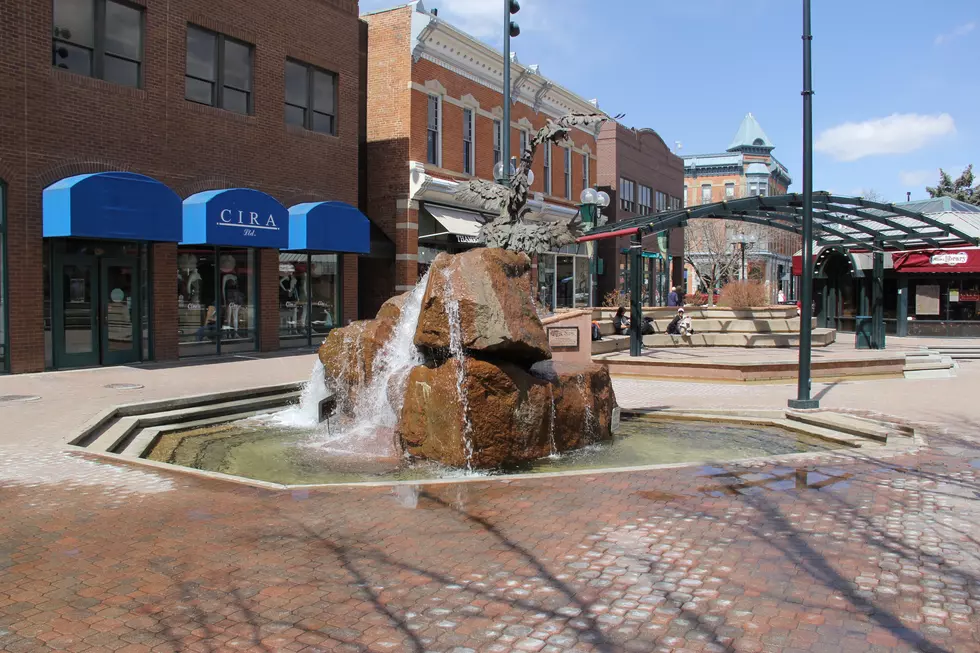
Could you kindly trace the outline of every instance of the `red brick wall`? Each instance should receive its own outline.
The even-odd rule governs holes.
[[[173,243],[157,243],[152,245],[150,257],[151,291],[153,295],[151,305],[152,314],[151,318],[153,342],[152,347],[154,360],[165,361],[178,359],[178,336],[177,287],[174,281],[174,271],[177,267],[177,245]]]
[[[185,197],[201,190],[241,186],[263,190],[289,206],[299,201],[335,199],[357,205],[358,115],[359,78],[357,1],[353,0],[205,0],[135,1],[145,5],[143,88],[131,89],[54,69],[51,65],[52,1],[46,0],[0,2],[0,173],[8,185],[8,213],[11,369],[16,372],[43,370],[41,193],[48,184],[71,174],[110,170],[128,170],[156,177]],[[254,114],[247,117],[184,100],[186,25],[191,22],[247,41],[254,45],[253,77]],[[334,137],[284,126],[284,62],[288,55],[338,73],[338,133]]]
[[[279,278],[278,274],[279,266],[279,251],[272,249],[259,249],[258,254],[258,266],[259,270],[258,285],[258,309],[259,313],[258,318],[259,338],[258,349],[262,352],[276,351],[279,347]]]

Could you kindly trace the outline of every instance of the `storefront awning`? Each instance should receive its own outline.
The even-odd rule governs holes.
[[[980,249],[972,248],[963,248],[959,249],[923,250],[898,253],[892,253],[893,264],[896,271],[904,273],[968,273],[975,274],[980,273]]]
[[[478,213],[426,203],[424,207],[447,231],[455,236],[462,243],[480,243],[480,230],[483,219]]]
[[[211,245],[287,249],[289,244],[289,218],[287,209],[274,198],[258,190],[243,188],[203,191],[187,198],[183,203],[183,238],[180,244],[207,244]]]
[[[288,249],[295,250],[355,253],[364,254],[370,253],[370,220],[356,208],[343,202],[335,201],[298,204],[289,209],[290,232]]]
[[[68,177],[53,184],[43,191],[43,237],[81,237],[164,242],[179,242],[182,236],[181,203],[179,196],[164,184],[150,177],[130,172],[105,172]]]

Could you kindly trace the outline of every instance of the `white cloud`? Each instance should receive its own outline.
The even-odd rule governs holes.
[[[935,39],[935,45],[939,46],[968,34],[976,28],[977,24],[973,21],[958,26],[948,33],[938,35]]]
[[[947,113],[937,115],[898,114],[857,123],[848,122],[825,130],[819,135],[814,146],[817,151],[825,153],[840,161],[854,161],[868,156],[907,153],[920,149],[935,139],[956,133],[955,120]]]
[[[902,171],[899,174],[899,179],[902,185],[907,188],[916,187],[921,187],[936,182],[939,177],[938,169],[932,170],[920,169],[922,170]]]

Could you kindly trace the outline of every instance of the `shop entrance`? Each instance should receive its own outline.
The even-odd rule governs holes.
[[[126,364],[141,360],[140,299],[140,263],[138,254],[127,256],[122,252],[110,254],[99,247],[77,248],[83,250],[69,253],[62,243],[54,247],[52,262],[52,290],[51,305],[54,368]]]

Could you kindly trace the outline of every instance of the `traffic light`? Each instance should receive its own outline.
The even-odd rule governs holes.
[[[520,28],[519,24],[512,20],[509,23],[509,37],[517,37],[520,33]],[[508,0],[509,12],[512,15],[517,14],[520,10],[520,5],[518,0]]]

